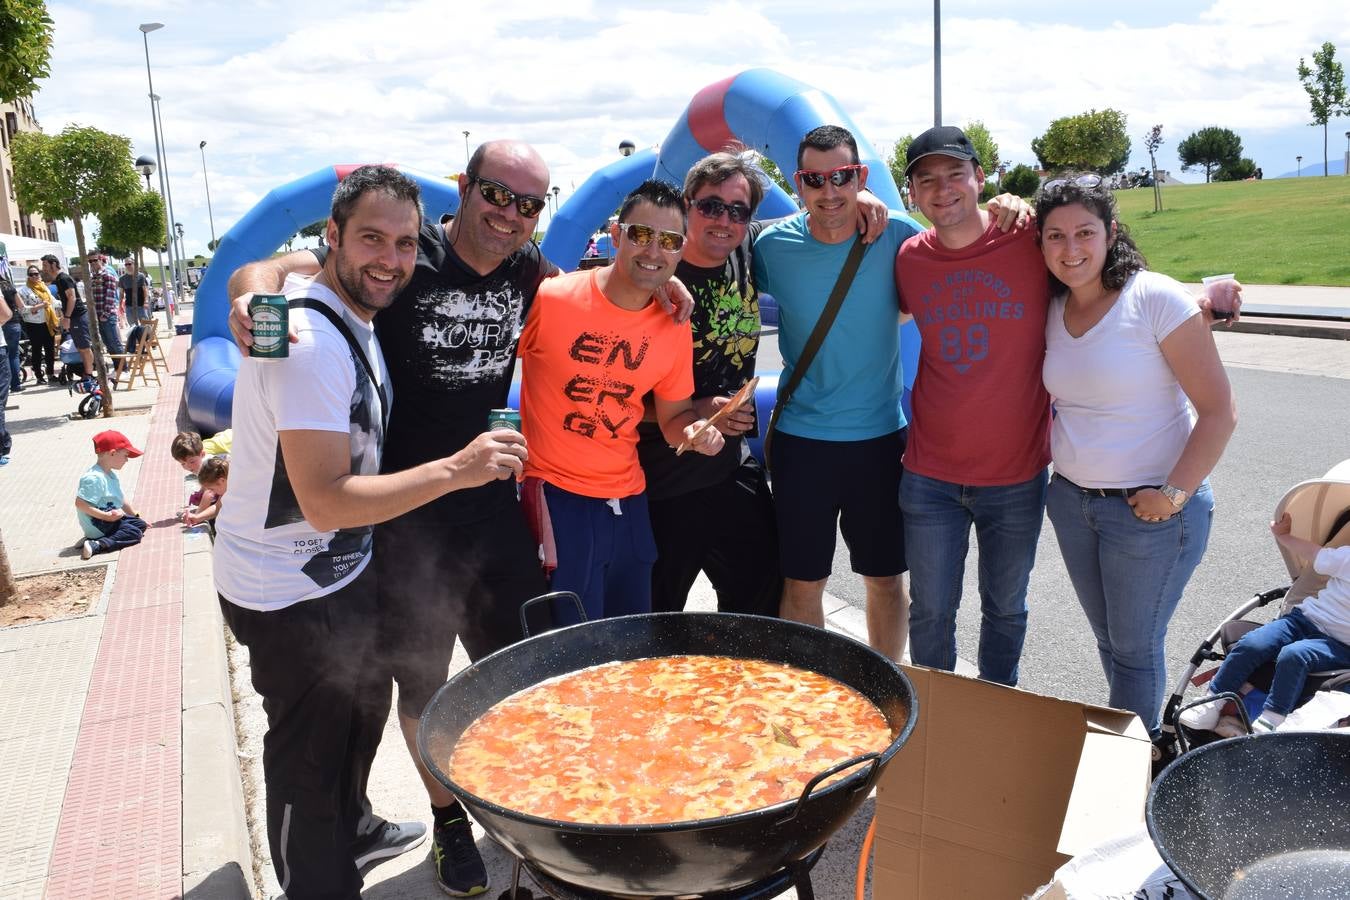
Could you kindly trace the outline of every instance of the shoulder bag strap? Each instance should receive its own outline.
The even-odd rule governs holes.
[[[860,237],[856,237],[825,306],[805,344],[800,357],[786,385],[780,384],[775,404],[763,442],[765,461],[769,465],[771,439],[781,412],[785,408],[807,371],[832,325],[855,276],[868,245],[864,244]]]
[[[288,301],[288,309],[303,308],[319,313],[324,316],[344,338],[365,371],[379,399],[382,429],[387,433],[389,412],[387,398],[383,387],[376,378],[371,365],[364,351],[347,325],[331,307],[320,301],[309,298],[295,298]]]

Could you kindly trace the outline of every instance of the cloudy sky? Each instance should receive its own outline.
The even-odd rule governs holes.
[[[660,143],[697,90],[750,67],[770,67],[832,94],[877,148],[933,124],[933,4],[927,0],[800,2],[796,0],[689,0],[677,3],[486,0],[397,0],[381,4],[309,0],[262,2],[199,0],[85,0],[48,5],[57,27],[51,76],[35,99],[39,120],[49,133],[75,122],[127,135],[136,154],[154,154],[140,22],[166,25],[148,36],[155,89],[161,98],[173,199],[189,253],[203,252],[210,235],[199,142],[205,147],[216,234],[221,236],[271,188],[333,163],[397,162],[441,175],[459,172],[465,164],[465,142],[512,135],[535,143],[549,162],[563,201],[595,169],[612,161],[623,138],[644,146]],[[1293,171],[1300,153],[1304,175],[1321,172],[1322,140],[1295,72],[1299,60],[1330,40],[1343,63],[1350,58],[1350,19],[1343,0],[1305,0],[1291,7],[1269,0],[1132,0],[1113,5],[1029,0],[1000,6],[968,0],[942,3],[943,119],[953,125],[981,119],[992,132],[1004,161],[1035,163],[1029,144],[1054,118],[1111,106],[1127,114],[1135,169],[1148,164],[1141,137],[1154,122],[1165,128],[1159,165],[1188,181],[1203,180],[1203,172],[1179,173],[1174,147],[1191,131],[1213,123],[1234,129],[1268,178]],[[1329,156],[1342,158],[1350,117],[1331,121]],[[73,228],[63,222],[60,236],[74,254]]]

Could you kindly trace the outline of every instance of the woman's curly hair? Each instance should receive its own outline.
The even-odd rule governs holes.
[[[1116,223],[1115,239],[1109,239],[1101,279],[1103,286],[1109,290],[1119,290],[1132,273],[1147,269],[1146,260],[1130,236],[1127,227],[1118,221],[1115,197],[1103,178],[1092,173],[1078,172],[1057,173],[1044,182],[1034,198],[1038,232],[1043,234],[1046,218],[1051,211],[1063,206],[1079,203],[1099,218],[1109,230],[1112,222]],[[1066,287],[1051,273],[1050,281],[1055,293],[1064,291]]]

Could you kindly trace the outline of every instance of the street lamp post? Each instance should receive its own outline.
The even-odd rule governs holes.
[[[628,157],[634,153],[636,149],[636,145],[630,140],[625,139],[621,141],[618,148],[621,156]]]
[[[469,141],[470,131],[464,129],[463,133],[465,144],[466,165],[465,170],[467,173],[470,160]]]
[[[176,221],[176,214],[173,203],[171,177],[167,170],[167,141],[164,135],[162,112],[162,97],[155,95],[153,99],[155,104],[155,108],[160,140],[163,146],[161,169],[163,175],[166,194],[165,199],[168,206],[168,213],[171,219]],[[176,255],[177,265],[175,269],[174,295],[176,304],[180,298],[178,297],[186,277],[186,262],[180,245],[177,249]],[[170,236],[171,242],[174,237]]]
[[[211,253],[214,253],[216,242],[216,235],[214,229],[213,215],[207,173],[206,162],[204,154],[204,148],[207,142],[203,139],[199,144],[199,149],[201,154],[203,169],[203,175],[206,197],[208,205],[208,213],[212,243],[210,249]]]
[[[150,178],[156,171],[157,167],[156,162],[147,156],[140,156],[135,163],[135,167],[145,178],[147,192],[151,191]],[[162,283],[164,270],[163,255],[160,247],[156,245],[157,263],[160,270]],[[153,301],[150,302],[149,314],[153,315]],[[144,271],[144,265],[141,270]]]
[[[1296,158],[1297,166],[1297,170],[1296,177],[1301,177],[1301,164],[1302,156],[1297,154]]]
[[[551,187],[554,200],[554,216],[556,216],[559,206],[559,199],[560,187],[556,186]]]
[[[1350,176],[1350,130],[1345,133],[1347,141],[1347,146],[1343,168],[1343,175]]]
[[[166,196],[165,177],[161,147],[156,98],[153,87],[148,46],[148,34],[164,27],[162,23],[140,23],[139,28],[143,36],[149,91],[152,110],[152,122],[155,144],[157,165],[147,170],[142,168],[148,183],[149,175],[157,169],[160,177],[160,192],[162,198]],[[167,298],[169,292],[162,257],[160,263],[161,285],[166,297],[165,310],[167,323],[170,331],[173,329],[172,314]],[[166,244],[170,242],[169,234],[171,221],[166,203],[165,216]],[[170,248],[170,267],[173,265],[172,249]]]
[[[941,15],[940,6],[940,0],[934,0],[933,9],[934,35],[934,127],[942,126],[941,101],[941,49],[940,26]]]
[[[178,251],[179,259],[183,262],[184,272],[184,278],[182,284],[186,284],[186,268],[187,264],[183,240],[185,229],[182,223],[176,222],[174,226],[178,242]]]

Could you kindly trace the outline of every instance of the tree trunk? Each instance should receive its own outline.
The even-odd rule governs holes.
[[[87,310],[86,315],[90,328],[93,355],[95,363],[96,374],[102,393],[102,417],[112,417],[114,403],[111,387],[107,375],[107,368],[96,309],[93,304],[92,289],[86,276],[85,281]],[[71,216],[74,227],[80,260],[86,260],[86,248],[82,217],[77,213]]]
[[[1150,151],[1150,158],[1153,186],[1155,205],[1155,213],[1160,212],[1162,208],[1161,189],[1154,154]]]
[[[13,600],[17,590],[2,534],[0,534],[0,606],[4,606]]]

